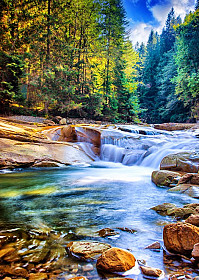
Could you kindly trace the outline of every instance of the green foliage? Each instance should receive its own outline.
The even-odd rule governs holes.
[[[19,102],[23,100],[23,97],[20,91],[20,85],[19,81],[23,74],[24,68],[24,66],[22,62],[19,57],[13,55],[9,55],[3,52],[0,52],[0,66],[1,64],[0,71],[0,112],[3,113],[7,113],[12,102],[16,101]]]
[[[131,66],[134,73],[136,67],[135,54],[125,35],[126,20],[122,0],[46,0],[33,0],[21,1],[6,0],[1,3],[0,19],[3,32],[0,32],[0,38],[2,42],[0,49],[8,55],[20,54],[26,66],[26,78],[21,79],[23,87],[27,89],[27,98],[26,103],[31,108],[39,108],[44,110],[47,116],[50,110],[68,116],[99,118],[103,118],[114,120],[120,119],[131,120],[138,117],[139,108],[135,90],[137,86],[135,79],[130,77],[126,69],[130,66],[127,54],[130,49],[133,55]],[[7,85],[7,91],[12,92],[18,91]]]

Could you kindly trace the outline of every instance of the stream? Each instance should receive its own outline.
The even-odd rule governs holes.
[[[33,227],[37,229],[50,228],[56,233],[66,234],[69,240],[95,240],[108,243],[114,246],[130,250],[137,259],[145,260],[147,265],[164,270],[166,274],[182,268],[182,264],[177,262],[172,268],[164,261],[164,255],[162,250],[156,251],[148,250],[143,248],[158,240],[163,246],[162,233],[164,225],[173,221],[173,217],[162,217],[149,208],[168,201],[182,207],[185,204],[199,201],[184,194],[167,192],[167,188],[155,186],[151,181],[151,174],[153,170],[158,169],[161,159],[168,154],[181,151],[195,151],[199,150],[198,140],[195,136],[195,132],[182,132],[168,133],[150,128],[144,128],[140,130],[134,126],[122,126],[119,130],[111,129],[104,130],[102,134],[101,153],[99,157],[92,152],[92,144],[88,142],[82,142],[78,144],[95,160],[91,165],[70,166],[65,168],[31,169],[10,171],[6,170],[0,174],[0,226],[2,230],[9,229]],[[104,228],[114,229],[118,234],[103,238],[95,233]],[[80,274],[90,279],[102,279],[95,269],[89,275],[85,272]],[[57,279],[67,279],[67,272],[61,272]],[[130,275],[132,279],[143,279],[143,275]],[[135,230],[134,234],[117,228],[126,228]]]

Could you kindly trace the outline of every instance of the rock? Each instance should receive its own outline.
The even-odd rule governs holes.
[[[10,247],[2,249],[0,251],[0,259],[4,257],[5,256],[10,255],[15,252],[15,249],[13,247]]]
[[[158,186],[165,186],[169,187],[171,184],[176,183],[176,185],[178,181],[178,177],[181,175],[179,173],[171,171],[164,170],[160,171],[159,170],[157,171],[153,171],[152,174],[152,182],[156,184]]]
[[[191,180],[190,183],[193,184],[199,185],[199,175],[197,172],[196,174],[192,174]]]
[[[162,204],[161,204],[151,208],[151,209],[156,211],[159,214],[164,216],[169,215],[173,215],[168,213],[173,213],[174,209],[176,209],[178,208],[174,205],[176,204],[168,203],[164,203]]]
[[[59,124],[62,125],[66,125],[67,123],[66,118],[62,118],[61,120],[60,118]]]
[[[186,223],[190,223],[191,224],[199,227],[199,214],[194,215],[195,214],[190,215],[185,221]]]
[[[91,242],[87,241],[73,241],[75,242],[71,242],[68,244],[66,249],[69,254],[70,255],[71,255],[84,260],[87,259],[91,259],[95,258],[100,254],[101,254],[105,251],[111,248],[111,245],[108,244],[95,241]]]
[[[74,276],[76,277],[68,278],[68,280],[88,280],[86,277],[82,276]]]
[[[153,125],[155,129],[159,129],[168,131],[172,131],[181,130],[190,129],[194,127],[198,128],[196,123],[163,123],[161,124],[155,124]]]
[[[194,246],[194,244],[199,243],[199,228],[193,225],[186,223],[178,222],[180,223],[175,223],[169,224],[165,226],[163,232],[163,236],[164,244],[167,250],[171,252],[187,256],[190,256]]]
[[[93,270],[94,269],[92,264],[89,264],[82,266],[82,269],[84,272],[88,272]]]
[[[188,153],[190,152],[180,152],[182,153],[172,154],[167,156],[163,158],[160,164],[160,169],[163,170],[179,171],[184,172],[194,173],[198,173],[199,167],[199,154],[196,152]]]
[[[190,185],[191,181],[191,180],[193,176],[193,174],[189,173],[188,173],[184,175],[179,179],[178,184],[185,184],[189,183]]]
[[[98,258],[96,266],[98,270],[101,270],[111,272],[124,272],[130,269],[135,266],[135,258],[131,252],[118,248],[113,247],[113,248],[110,249],[106,251]]]
[[[198,263],[199,261],[199,243],[198,243],[194,244],[194,245],[191,255]]]
[[[194,198],[199,198],[199,185],[183,184],[181,184],[168,190],[170,192],[177,192],[186,194],[191,197]]]
[[[72,164],[85,163],[89,163],[92,161],[79,147],[67,144],[56,142],[50,144],[44,143],[30,143],[20,142],[8,139],[0,139],[0,151],[1,149],[0,158],[0,168],[7,168],[28,167],[32,166],[36,163],[41,162],[54,162],[67,165]]]
[[[32,280],[44,280],[48,279],[48,275],[45,273],[30,273],[29,278],[27,279]]]
[[[116,235],[119,233],[115,232],[115,230],[108,228],[103,228],[105,229],[100,229],[102,230],[98,231],[99,236],[102,237],[111,236]]]
[[[118,230],[119,228],[119,230],[131,233],[133,233],[138,232],[136,230],[125,227],[117,227]]]
[[[160,277],[163,273],[163,271],[159,269],[145,266],[140,266],[140,268],[143,274],[150,277]]]
[[[61,130],[61,134],[58,140],[58,141],[73,142],[77,139],[77,135],[75,129],[75,127],[70,125],[66,126],[64,126]]]
[[[153,243],[146,247],[144,248],[146,249],[159,250],[161,249],[161,246],[159,242],[157,241]]]

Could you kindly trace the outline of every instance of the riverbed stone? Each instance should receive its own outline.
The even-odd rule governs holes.
[[[195,214],[190,215],[185,221],[186,223],[190,223],[191,224],[199,227],[199,214],[194,215]]]
[[[151,244],[144,248],[147,249],[156,250],[160,250],[161,248],[161,246],[159,242],[157,241]]]
[[[105,228],[100,230],[99,229],[98,233],[100,237],[104,237],[117,235],[119,233],[117,232],[113,229],[109,228]]]
[[[182,153],[171,154],[163,158],[160,164],[160,169],[163,170],[177,171],[193,173],[198,173],[199,169],[199,153],[195,152],[180,152]]]
[[[170,203],[165,203],[161,204],[151,208],[151,209],[155,211],[159,214],[164,216],[169,215],[173,215],[173,211],[178,208],[175,206],[177,205]]]
[[[199,261],[199,243],[198,243],[194,244],[194,245],[191,255],[198,263]]]
[[[145,276],[152,277],[160,277],[163,273],[163,271],[159,269],[145,266],[140,266],[141,271]]]
[[[171,192],[175,192],[187,194],[189,196],[193,198],[199,198],[199,185],[183,184],[181,184],[179,185],[169,189],[168,191]]]
[[[98,258],[96,266],[98,270],[106,271],[111,272],[124,272],[130,269],[135,266],[135,258],[133,255],[133,254],[126,250],[114,247],[106,251]]]
[[[152,172],[152,182],[156,184],[158,186],[165,186],[169,187],[172,184],[177,184],[178,180],[179,177],[181,176],[180,173],[166,170],[157,170]]]
[[[95,241],[73,241],[75,242],[70,242],[67,246],[66,251],[67,249],[68,254],[83,260],[97,258],[97,256],[101,254],[105,251],[111,248],[111,245],[107,244],[108,243],[103,243]]]
[[[186,223],[178,222],[180,223],[175,223],[169,224],[165,226],[163,232],[163,236],[164,244],[167,250],[174,253],[181,254],[186,256],[190,256],[194,246],[197,243],[199,243],[199,228],[193,225]]]
[[[32,280],[44,280],[48,279],[48,275],[45,273],[30,273],[29,276],[29,278],[27,279]]]

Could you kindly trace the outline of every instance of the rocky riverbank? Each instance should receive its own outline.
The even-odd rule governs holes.
[[[89,240],[84,240],[85,237],[70,232],[59,232],[48,228],[42,229],[37,228],[4,230],[0,232],[0,278],[6,280],[16,279],[25,280],[65,279],[82,280],[95,280],[100,278],[117,280],[125,278],[131,279],[156,278],[173,280],[180,279],[197,279],[192,273],[197,273],[199,266],[199,204],[195,203],[185,205],[181,207],[166,203],[152,207],[158,214],[167,216],[173,220],[164,227],[163,232],[164,246],[162,241],[147,245],[146,250],[155,250],[164,256],[164,262],[166,273],[157,267],[153,268],[148,266],[146,261],[136,259],[133,252],[112,246],[108,243],[109,237],[117,236],[119,230],[134,234],[136,230],[124,227],[110,228],[105,228],[88,237]],[[56,125],[53,120],[22,118],[13,120],[1,118],[0,123],[0,145],[1,149],[0,160],[0,168],[6,169],[33,167],[56,167],[84,163],[89,164],[93,160],[75,143],[78,137],[93,145],[94,154],[99,155],[101,135],[101,130],[106,128],[107,124],[95,123],[91,125],[79,124],[74,125],[72,120],[60,120],[63,124]],[[198,152],[182,152],[165,157],[162,161],[159,170],[153,172],[152,181],[158,186],[165,187],[165,191],[176,192],[186,194],[194,198],[199,198],[199,176],[198,172],[199,162]],[[147,132],[143,129],[139,129],[138,133],[133,141],[139,141]],[[128,128],[120,126],[120,131],[127,131]],[[102,238],[106,238],[105,242],[101,242]]]

